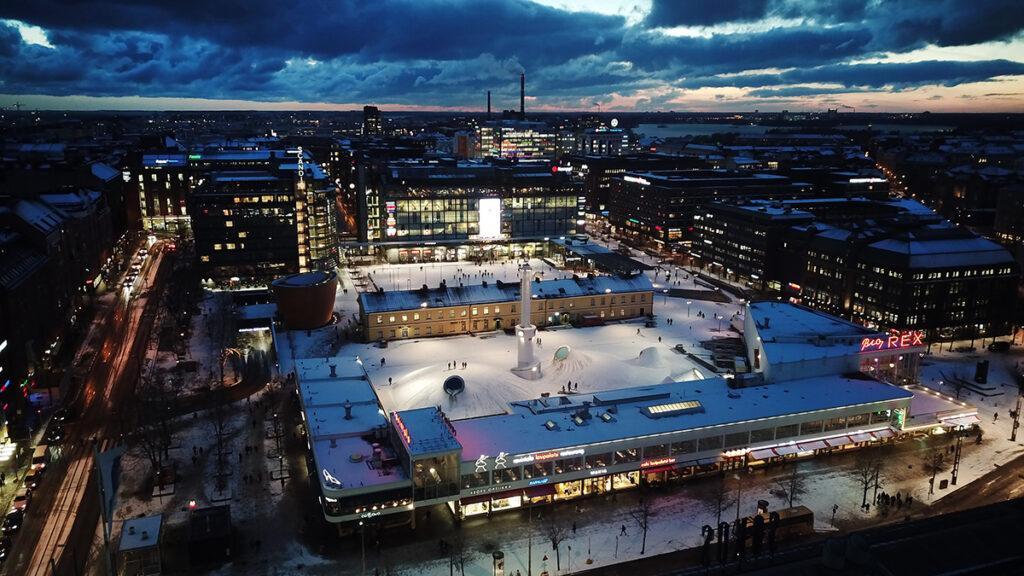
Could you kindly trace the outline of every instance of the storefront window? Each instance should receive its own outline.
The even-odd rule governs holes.
[[[743,432],[738,432],[725,435],[725,448],[730,448],[742,446],[747,444],[749,440],[749,433],[745,431]]]
[[[805,435],[813,433],[820,433],[823,428],[823,421],[819,420],[817,421],[805,422],[800,425],[800,435]]]
[[[556,491],[554,496],[555,500],[571,499],[582,495],[582,481],[572,481],[570,482],[564,482],[556,484]]]
[[[551,474],[552,464],[551,462],[541,463],[534,463],[525,465],[523,468],[523,477],[528,479],[531,478],[547,476]]]
[[[492,500],[492,511],[521,507],[522,503],[522,496],[514,496],[507,498],[496,498]]]
[[[792,424],[788,425],[780,426],[775,429],[775,439],[782,439],[791,437],[799,435],[800,425],[798,424]]]
[[[846,417],[837,417],[826,420],[824,427],[825,431],[830,431],[837,430],[845,428]]]
[[[489,485],[489,474],[486,472],[479,472],[477,473],[463,475],[463,487],[467,489]]]
[[[583,490],[585,495],[594,494],[602,494],[612,489],[612,480],[610,476],[606,476],[604,477],[583,479]]]
[[[889,410],[882,410],[871,414],[870,421],[872,424],[879,423],[889,423],[891,415]]]
[[[508,483],[517,481],[520,479],[519,468],[505,468],[494,470],[492,473],[495,485],[496,484]]]
[[[616,474],[612,476],[612,486],[614,490],[633,488],[639,485],[639,471],[627,472],[629,473]]]
[[[721,449],[722,447],[722,436],[713,436],[699,439],[698,446],[698,451],[702,452],[710,450]]]
[[[658,444],[660,445],[647,446],[643,448],[643,455],[644,459],[649,460],[655,458],[661,458],[669,455],[669,448],[668,444]]]
[[[854,427],[866,425],[870,422],[870,413],[865,413],[848,417],[846,422],[847,427]]]
[[[633,462],[638,462],[640,459],[640,454],[638,449],[632,448],[621,450],[615,452],[615,463],[618,464]]]
[[[463,516],[473,516],[487,513],[489,509],[489,503],[485,501],[486,502],[480,502],[463,505],[462,510]]]
[[[752,431],[750,437],[750,443],[759,443],[768,442],[774,440],[775,434],[775,430],[772,428],[765,428]]]
[[[682,454],[688,454],[696,452],[696,440],[686,440],[672,443],[671,448],[673,455]]]
[[[586,468],[598,468],[611,465],[612,459],[610,453],[603,453],[599,454],[590,454],[585,457]]]
[[[577,457],[575,458],[568,458],[556,460],[554,462],[554,474],[560,474],[582,470],[583,468],[581,458]]]

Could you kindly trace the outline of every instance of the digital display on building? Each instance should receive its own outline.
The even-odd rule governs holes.
[[[924,346],[924,333],[921,331],[911,331],[891,330],[888,335],[881,337],[867,337],[862,339],[860,347],[860,352],[871,352],[893,350],[893,351],[920,346]]]
[[[501,236],[501,199],[497,198],[484,198],[479,201],[479,236],[482,238],[496,238]]]

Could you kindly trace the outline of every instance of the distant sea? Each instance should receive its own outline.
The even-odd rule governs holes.
[[[744,135],[761,135],[777,127],[773,126],[720,124],[716,123],[681,123],[659,124],[644,123],[638,125],[635,131],[648,137],[663,138],[710,135],[717,133],[734,133]],[[900,124],[872,124],[872,130],[878,132],[920,133],[953,130],[952,126]],[[836,128],[851,130],[866,130],[868,125],[841,125]]]

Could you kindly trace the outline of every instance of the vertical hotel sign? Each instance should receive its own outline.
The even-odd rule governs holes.
[[[860,345],[860,352],[896,351],[925,345],[924,340],[924,333],[921,331],[911,331],[891,330],[884,336],[869,337],[863,338]]]
[[[385,231],[387,237],[393,237],[397,235],[397,228],[396,230],[397,221],[395,216],[397,207],[396,201],[388,201],[385,203],[386,215],[386,220],[385,222],[386,226]]]

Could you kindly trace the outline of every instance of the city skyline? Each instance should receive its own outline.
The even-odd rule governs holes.
[[[534,111],[759,111],[837,109],[844,111],[1016,112],[1024,109],[1024,20],[1011,2],[801,2],[778,0],[722,3],[606,0],[599,2],[542,1],[322,3],[173,4],[111,2],[80,5],[51,0],[0,7],[0,103],[38,109],[227,110],[354,110],[371,103],[387,111],[481,111],[490,89],[496,110],[517,107],[519,73],[527,72],[527,109]]]

